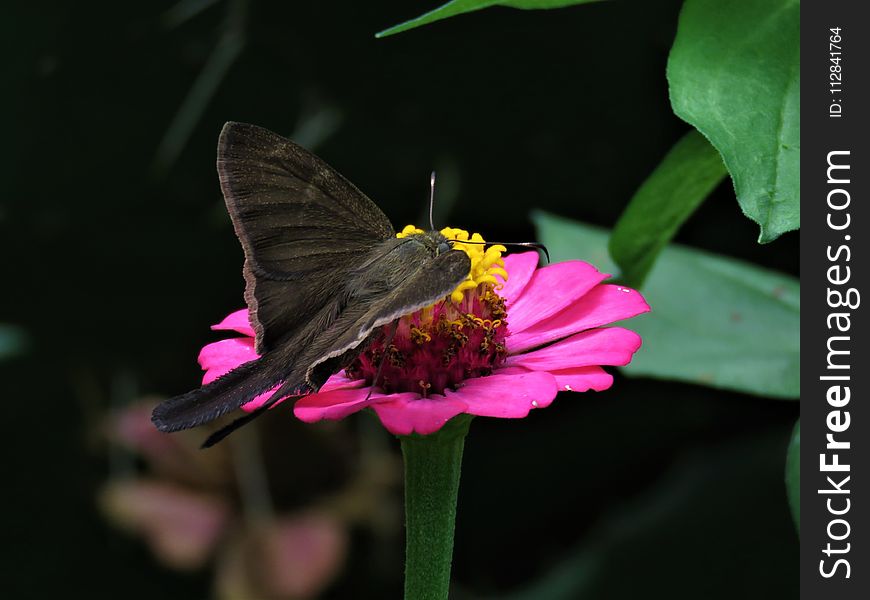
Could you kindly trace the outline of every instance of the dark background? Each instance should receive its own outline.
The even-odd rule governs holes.
[[[435,2],[217,2],[181,25],[166,24],[174,2],[8,2],[0,11],[4,90],[0,240],[3,264],[0,322],[18,325],[30,340],[26,351],[0,364],[5,411],[3,475],[4,533],[3,590],[12,598],[44,598],[77,589],[90,598],[198,598],[210,595],[209,570],[183,575],[160,566],[137,538],[116,532],[97,510],[94,496],[113,469],[99,431],[121,380],[148,394],[171,395],[198,385],[197,351],[216,337],[207,327],[242,304],[241,251],[224,211],[214,167],[217,135],[226,120],[250,121],[307,143],[377,202],[397,227],[423,220],[430,169],[439,169],[439,223],[482,232],[487,239],[532,240],[529,210],[536,208],[611,227],[634,191],[687,127],[670,112],[664,69],[681,2],[607,2],[557,11],[486,10],[378,41],[373,33],[434,7]],[[467,444],[456,539],[456,595],[504,596],[549,580],[549,591],[531,591],[529,597],[794,598],[798,588],[798,538],[790,519],[783,484],[785,450],[798,405],[681,384],[619,378],[608,393],[567,396],[522,421],[476,419]],[[791,232],[769,246],[756,245],[757,226],[741,215],[727,181],[680,232],[678,241],[798,274],[798,235]],[[348,563],[327,597],[398,597],[401,586],[401,542],[383,555],[363,533],[355,533]],[[177,114],[214,48],[243,35],[242,53],[223,72],[202,82],[202,109]],[[328,461],[326,456],[283,455],[284,463]],[[267,416],[269,430],[291,417],[287,412]],[[305,503],[305,481],[290,502]]]

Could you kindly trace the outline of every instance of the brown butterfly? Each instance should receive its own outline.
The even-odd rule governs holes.
[[[258,395],[278,386],[263,406],[212,435],[204,445],[210,446],[284,398],[317,391],[332,374],[351,363],[388,323],[438,301],[451,293],[470,274],[470,259],[464,251],[451,249],[450,241],[436,230],[399,239],[385,214],[357,188],[320,159],[288,139],[254,125],[230,122],[225,125],[219,138],[217,167],[228,212],[244,251],[245,296],[259,357],[238,367],[209,384],[159,404],[151,416],[158,430],[169,432],[195,427],[212,421],[242,406]]]

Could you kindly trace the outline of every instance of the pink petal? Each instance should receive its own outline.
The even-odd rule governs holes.
[[[584,392],[589,390],[600,391],[608,389],[613,384],[613,377],[602,368],[598,366],[589,366],[551,371],[548,372],[554,376],[558,387],[558,391]],[[497,370],[497,374],[520,374],[534,372],[521,367],[504,367]]]
[[[277,384],[276,386],[256,396],[250,401],[244,404],[240,408],[246,412],[252,412],[262,406],[272,395],[279,387]],[[287,399],[282,399],[274,404],[270,409],[275,408]]]
[[[529,371],[522,373],[518,372],[501,374],[497,371],[493,375],[466,380],[458,390],[454,392],[448,390],[446,394],[448,399],[460,400],[468,406],[467,412],[473,415],[506,418],[521,418],[527,416],[531,408],[542,408],[548,406],[556,396],[558,390],[555,379],[550,373]]]
[[[230,314],[219,323],[211,327],[212,330],[231,330],[252,337],[256,334],[249,323],[248,308],[238,310]]]
[[[331,376],[324,384],[316,394],[321,395],[331,391],[345,389],[354,389],[362,387],[366,382],[362,379],[358,379],[354,380],[347,378],[341,371]],[[275,386],[274,388],[256,397],[250,402],[240,407],[245,411],[250,412],[261,406],[279,386]],[[283,399],[276,403],[272,408],[281,404],[285,400]]]
[[[504,285],[497,293],[506,300],[509,305],[513,300],[519,296],[528,283],[537,267],[539,260],[539,256],[537,252],[523,252],[525,253],[511,254],[504,257],[505,269],[508,273],[508,280],[505,282],[500,276],[496,275],[496,278]]]
[[[438,395],[428,398],[422,398],[418,394],[404,393],[385,397],[387,401],[375,404],[372,407],[387,430],[396,435],[408,435],[415,432],[422,435],[427,435],[439,430],[448,420],[457,415],[467,411],[465,403],[457,399]]]
[[[258,358],[254,348],[254,342],[252,338],[231,338],[208,344],[203,347],[199,354],[198,361],[202,368],[209,371],[211,380],[229,371],[242,364]]]
[[[343,371],[339,371],[331,376],[317,392],[322,394],[322,393],[336,389],[347,388],[356,388],[361,387],[365,383],[363,379],[351,379],[347,377]]]
[[[509,353],[516,353],[554,341],[581,331],[597,327],[632,317],[651,310],[643,297],[636,291],[625,287],[613,285],[599,285],[557,314],[547,319],[538,322],[522,331],[515,333],[513,329],[514,322],[511,314],[509,320],[511,332],[506,341]]]
[[[342,373],[337,373],[325,381],[318,394],[334,390],[356,388],[361,387],[365,382],[361,379],[350,379]],[[280,386],[276,386],[256,396],[249,402],[242,404],[241,409],[246,412],[252,412],[261,407],[265,401],[272,397],[272,393]],[[206,371],[202,378],[202,385],[210,383],[225,373],[226,371],[221,372],[219,369],[214,369]],[[274,408],[286,400],[286,398],[275,403]]]
[[[334,420],[339,420],[372,404],[383,400],[385,396],[379,393],[372,393],[370,398],[366,399],[371,387],[359,387],[350,389],[334,389],[330,391],[313,393],[298,399],[294,407],[294,413],[296,417],[305,422],[314,422],[325,419]]]
[[[600,391],[608,389],[613,384],[613,376],[600,367],[596,366],[589,366],[553,371],[550,372],[555,376],[558,387],[560,391],[584,392],[589,390]]]
[[[597,365],[625,365],[629,363],[634,352],[640,347],[641,337],[629,330],[617,327],[584,331],[544,348],[527,353],[509,356],[505,364],[507,366],[519,366],[538,371],[551,371]]]
[[[364,385],[364,380],[360,379],[356,380],[352,380],[343,375],[343,373],[337,373],[330,377],[317,393],[319,395],[332,390],[358,388]],[[249,402],[241,406],[241,409],[247,412],[251,412],[257,409],[270,398],[272,394],[279,386],[276,386],[265,392],[257,396]],[[270,409],[274,408],[283,403],[287,399],[282,399],[274,404]]]
[[[576,301],[609,275],[601,273],[590,264],[580,261],[568,261],[549,265],[536,271],[519,296],[508,307],[508,324],[510,331],[516,334],[537,323],[558,313]]]
[[[349,379],[341,373],[337,373],[330,377],[317,393],[318,396],[330,391],[342,389],[352,389],[362,387],[365,383],[363,379],[353,380]],[[249,402],[241,406],[241,409],[247,412],[252,412],[258,408],[269,399],[274,391],[278,389],[278,384],[276,386],[265,392],[257,396]],[[269,410],[278,406],[289,398],[285,398],[275,403]]]

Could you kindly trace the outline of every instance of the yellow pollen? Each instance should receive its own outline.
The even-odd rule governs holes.
[[[419,345],[425,343],[431,342],[431,335],[427,333],[416,327],[412,327],[410,330],[411,336],[412,341]]]
[[[466,280],[461,283],[450,295],[451,300],[457,304],[461,303],[465,297],[465,291],[473,292],[483,285],[482,294],[488,293],[493,288],[498,289],[503,284],[496,278],[496,274],[506,281],[509,275],[504,267],[504,261],[501,254],[507,250],[503,245],[493,245],[486,247],[484,238],[478,233],[469,234],[466,230],[447,227],[441,230],[441,234],[449,240],[453,240],[452,249],[461,250],[467,253],[471,261],[471,270]],[[424,231],[412,225],[407,225],[396,237],[402,238],[415,234],[424,234]],[[472,244],[464,244],[465,241],[480,242]]]

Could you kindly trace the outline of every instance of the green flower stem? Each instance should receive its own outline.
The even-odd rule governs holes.
[[[451,419],[439,432],[426,436],[413,435],[401,437],[405,469],[406,551],[405,577],[405,600],[445,600],[448,596],[452,558],[457,500],[464,442],[472,417],[464,414]]]

